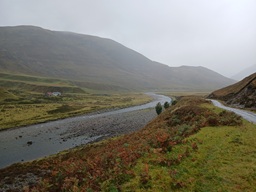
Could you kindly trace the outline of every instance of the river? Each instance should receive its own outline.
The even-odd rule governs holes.
[[[146,93],[154,98],[152,102],[142,105],[91,115],[85,115],[54,121],[7,130],[0,132],[0,168],[3,168],[14,163],[33,160],[58,153],[58,152],[105,138],[131,132],[143,127],[156,116],[154,109],[148,110],[147,109],[155,107],[158,102],[162,104],[167,101],[170,102],[170,98],[165,96],[152,93]]]

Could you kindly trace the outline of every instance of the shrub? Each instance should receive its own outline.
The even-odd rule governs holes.
[[[164,108],[166,109],[169,108],[169,103],[166,101],[164,104]]]
[[[182,136],[183,135],[191,129],[191,126],[190,126],[186,124],[183,124],[179,126],[178,129],[178,135]]]
[[[177,104],[177,100],[173,100],[172,103],[172,105],[176,105]]]
[[[159,101],[155,107],[156,113],[159,115],[162,111],[162,106],[160,102]]]
[[[210,126],[218,126],[219,124],[218,118],[215,116],[209,116],[207,120],[207,124]]]

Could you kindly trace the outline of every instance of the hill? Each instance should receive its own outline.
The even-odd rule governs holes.
[[[253,74],[245,78],[241,81],[239,82],[224,88],[215,91],[208,96],[209,98],[218,99],[225,101],[228,104],[241,107],[256,109],[256,73],[253,73]]]
[[[245,121],[233,113],[216,108],[210,102],[200,98],[187,97],[181,99],[178,103],[164,112],[142,129],[133,133],[112,139],[80,147],[40,160],[20,164],[16,164],[1,170],[0,183],[1,188],[7,191],[46,191],[143,191],[207,191],[211,192],[218,191],[256,191],[255,168],[255,147],[256,141],[254,136],[256,132],[255,126]]]
[[[252,67],[247,68],[235,75],[231,77],[231,78],[239,81],[243,79],[251,74],[256,72],[256,64],[254,65],[250,66]]]
[[[34,92],[42,94],[48,92],[52,92],[56,91],[64,93],[85,93],[85,91],[71,82],[66,80],[57,79],[34,76],[15,74],[4,73],[0,73],[0,85],[1,87],[6,89],[7,90],[13,90],[27,92]]]
[[[190,67],[186,66],[178,67],[170,67],[166,65],[154,62],[140,54],[112,40],[93,36],[77,34],[68,32],[60,32],[52,31],[32,26],[18,26],[16,27],[0,27],[0,71],[6,73],[12,73],[66,79],[78,82],[80,86],[87,88],[96,85],[108,86],[115,89],[138,90],[151,90],[164,89],[187,90],[214,90],[234,83],[234,81],[206,68],[200,67]]]

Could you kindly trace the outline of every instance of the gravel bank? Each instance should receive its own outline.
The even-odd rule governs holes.
[[[0,168],[3,168],[14,163],[29,161],[51,155],[71,148],[122,134],[126,134],[139,129],[143,127],[156,116],[154,108],[158,102],[164,103],[166,101],[170,102],[171,98],[164,96],[151,93],[147,93],[154,99],[152,102],[142,105],[122,109],[112,110],[90,114],[54,121],[3,131],[0,132],[0,152],[1,156],[0,161]]]
[[[85,121],[79,122],[75,122],[72,128],[68,129],[66,133],[70,138],[70,134],[74,137],[80,136],[83,135],[89,135],[89,137],[94,137],[100,135],[102,135],[101,139],[120,135],[130,133],[144,127],[145,125],[157,116],[155,110],[153,109],[143,109],[145,110],[140,110],[123,113],[119,114],[115,114],[101,117],[89,119]]]
[[[155,110],[151,108],[121,113],[101,115],[97,116],[87,116],[84,118],[67,119],[43,124],[34,125],[18,129],[8,130],[0,133],[0,152],[1,156],[0,161],[0,168],[3,168],[14,163],[28,161],[54,154],[67,149],[108,138],[111,137],[129,133],[137,130],[143,127],[156,116]]]
[[[156,113],[154,109],[143,109],[145,110],[140,110],[118,114],[116,114],[89,119],[77,121],[72,124],[72,128],[69,128],[66,133],[62,133],[69,138],[62,137],[63,141],[77,137],[85,135],[89,135],[92,139],[93,138],[99,135],[104,135],[98,139],[91,141],[93,142],[112,137],[133,132],[142,128],[149,122],[156,117]],[[24,175],[17,175],[14,179],[13,183],[7,175],[0,183],[0,191],[6,192],[9,191],[22,191],[24,186],[27,186],[35,184],[39,182],[40,178],[31,173],[28,173]]]

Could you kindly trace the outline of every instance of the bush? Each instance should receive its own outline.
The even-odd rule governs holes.
[[[162,111],[162,106],[160,102],[159,101],[155,107],[156,113],[159,115]]]
[[[220,124],[217,117],[215,116],[209,116],[207,120],[207,124],[210,126],[218,126]]]
[[[172,103],[172,105],[175,105],[177,102],[177,100],[173,100]]]
[[[164,104],[164,108],[166,109],[169,108],[169,103],[166,101]]]

